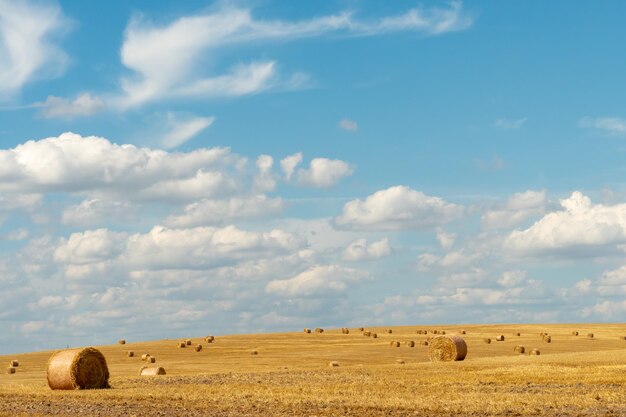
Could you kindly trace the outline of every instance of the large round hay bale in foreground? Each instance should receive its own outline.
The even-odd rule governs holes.
[[[467,343],[459,336],[453,335],[451,336],[439,336],[431,339],[429,345],[429,354],[430,360],[434,362],[439,361],[460,361],[464,360],[467,354]]]
[[[162,367],[142,367],[141,369],[140,367],[139,375],[142,376],[151,376],[162,375],[166,375],[166,370]]]
[[[70,349],[57,352],[50,357],[47,368],[47,378],[49,387],[54,390],[93,389],[109,388],[109,372],[105,358],[99,350],[90,347],[88,348]]]

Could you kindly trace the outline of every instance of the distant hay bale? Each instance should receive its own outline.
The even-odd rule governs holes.
[[[577,331],[572,331],[572,335],[574,336],[578,336],[579,334],[579,332]]]
[[[543,337],[549,333],[543,332],[542,333],[541,331],[540,336]]]
[[[140,376],[149,376],[166,375],[166,370],[162,367],[141,367],[139,373]]]
[[[466,331],[464,330],[459,330],[459,334],[461,334],[465,335],[466,333]]]
[[[517,337],[521,336],[521,333],[520,332],[516,332],[515,331],[514,336],[519,336]]]
[[[320,334],[324,332],[325,331],[321,328],[316,328],[315,331],[316,333],[320,333]]]
[[[142,354],[141,359],[142,361],[146,361],[149,356],[150,358],[150,355],[148,354]]]
[[[187,345],[185,341],[182,341],[178,343],[178,347],[181,348],[186,348]]]
[[[536,348],[534,348],[530,353],[530,355],[540,355],[540,350]]]
[[[309,328],[304,328],[304,333],[311,333],[311,329]]]
[[[156,358],[152,356],[149,356],[146,361],[146,362],[150,363],[154,363],[156,362]]]
[[[11,366],[12,367],[8,367],[6,371],[7,374],[15,374],[16,372],[16,368]]]
[[[419,343],[423,346],[427,346],[429,345],[429,341],[425,340],[424,340]]]
[[[365,331],[364,333],[363,331],[363,335],[367,337],[370,337],[371,336],[371,332],[369,331]]]
[[[208,343],[212,343],[215,339],[215,337],[211,335],[205,338],[205,341]]]
[[[620,339],[622,340],[626,340],[626,336],[621,336]]]
[[[364,328],[362,327],[361,326],[358,330],[362,332],[363,330],[364,332]]]
[[[496,337],[496,341],[503,341],[505,340],[505,336],[504,335],[500,335]]]
[[[587,338],[592,339],[594,338],[594,334],[592,333],[588,333],[587,336]]]
[[[341,329],[343,334],[349,334],[349,329],[347,328],[343,328]]]
[[[332,361],[329,363],[329,367],[333,368],[334,367],[338,367],[339,365],[337,361]]]
[[[405,361],[402,359],[397,359],[396,362],[398,364],[405,364]]]
[[[525,347],[523,346],[518,345],[514,347],[514,352],[518,354],[524,354],[525,352]]]
[[[122,344],[122,345],[126,344],[126,340],[124,339],[119,339],[118,342],[118,344]]]
[[[253,350],[249,353],[252,355],[258,355],[259,352],[257,350]]]
[[[197,346],[196,344],[195,350],[196,352],[200,352],[202,349],[202,345],[198,344]]]
[[[11,360],[10,365],[10,366],[14,367],[18,367],[19,365],[19,361],[17,360]]]
[[[134,352],[132,351],[127,351],[127,356],[130,357],[134,357]]]
[[[393,345],[395,347],[400,347],[401,345],[402,344],[398,341],[395,341]]]
[[[438,334],[438,330],[432,330],[431,333],[434,334]]]
[[[187,346],[191,346],[192,344],[192,340],[188,339],[185,341],[185,342]]]
[[[440,334],[445,335],[446,333],[445,329],[444,331],[443,329],[440,333]]]
[[[491,338],[484,338],[483,341],[485,343],[490,344],[491,342]]]
[[[373,338],[377,338],[377,333],[372,333],[371,336]]]
[[[407,344],[406,345],[409,347],[413,347],[415,346],[415,342],[413,341],[409,341],[405,343]]]
[[[464,360],[467,354],[467,343],[459,336],[453,335],[451,336],[440,336],[432,339],[429,344],[429,354],[430,360],[434,362],[443,361],[460,361]]]
[[[56,352],[50,357],[47,367],[47,376],[48,384],[52,390],[92,389],[109,388],[109,373],[106,361],[101,352],[94,348],[80,348],[78,349],[72,349]]]
[[[551,343],[551,337],[550,335],[546,335],[543,337],[543,341],[547,343]]]

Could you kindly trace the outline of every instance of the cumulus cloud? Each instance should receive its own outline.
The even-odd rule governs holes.
[[[267,293],[288,297],[326,296],[330,295],[343,293],[347,290],[350,283],[357,282],[367,277],[363,272],[350,268],[346,268],[335,265],[325,265],[321,266],[316,266],[291,278],[282,280],[274,280],[267,284],[266,289]]]
[[[255,93],[267,89],[280,82],[277,78],[276,62],[272,60],[261,60],[238,64],[223,74],[209,74],[202,70],[213,66],[205,63],[216,57],[219,50],[233,45],[275,41],[282,41],[334,33],[368,36],[397,31],[418,31],[429,35],[433,35],[465,29],[472,24],[472,18],[465,13],[460,2],[454,2],[448,8],[414,9],[400,15],[369,22],[358,21],[348,12],[301,21],[264,20],[255,18],[251,10],[228,5],[209,13],[182,17],[170,23],[159,25],[136,18],[131,21],[126,30],[121,52],[122,63],[135,74],[121,80],[123,95],[118,99],[121,106],[132,106],[169,97],[185,97],[238,96]]]
[[[456,239],[456,234],[452,233],[448,233],[443,230],[442,228],[438,228],[436,234],[437,241],[438,241],[442,249],[447,250],[451,248],[453,246]]]
[[[274,175],[272,171],[274,161],[272,157],[268,155],[260,155],[257,159],[256,164],[257,170],[257,174],[255,175],[253,187],[255,191],[260,192],[264,192],[273,191],[276,185],[276,180]]]
[[[591,118],[587,117],[580,120],[579,126],[583,128],[593,129],[599,131],[612,135],[626,135],[626,119],[615,117],[609,117]]]
[[[560,200],[562,210],[549,213],[527,229],[512,231],[505,242],[505,247],[518,253],[526,255],[548,255],[574,253],[584,256],[595,256],[608,253],[616,250],[616,245],[626,243],[626,204],[620,204],[609,206],[598,204],[594,205],[588,197],[577,191],[568,198]]]
[[[31,1],[22,1],[0,0],[0,98],[11,95],[20,90],[25,84],[34,79],[44,77],[52,77],[60,75],[66,67],[67,56],[55,42],[55,37],[63,33],[68,26],[68,22],[57,5]]]
[[[164,149],[170,149],[175,148],[188,141],[213,124],[215,118],[211,117],[183,116],[177,115],[171,112],[167,112],[167,130],[160,141],[161,145]]]
[[[294,173],[296,168],[302,161],[303,156],[301,152],[299,152],[292,155],[286,157],[280,161],[280,164],[286,179],[286,180],[290,180]]]
[[[391,247],[388,238],[384,238],[378,241],[373,242],[369,244],[367,243],[367,239],[363,238],[351,243],[343,252],[342,259],[349,261],[355,261],[374,260],[389,256],[391,253]]]
[[[99,224],[104,224],[121,220],[129,220],[132,216],[134,209],[133,205],[128,202],[112,201],[93,198],[84,200],[78,204],[69,206],[64,209],[62,213],[62,223],[66,225],[81,226],[91,226]]]
[[[545,190],[538,191],[528,190],[528,191],[517,193],[512,196],[502,204],[497,205],[483,214],[481,217],[481,222],[484,229],[497,229],[513,227],[532,217],[542,215],[545,211],[547,203],[547,199]]]
[[[234,198],[223,200],[211,200],[207,199],[192,203],[184,207],[183,212],[179,214],[175,214],[170,216],[165,220],[165,224],[172,227],[190,227],[204,225],[222,225],[231,223],[240,220],[245,220],[262,218],[279,214],[282,210],[284,205],[282,198],[269,198],[265,195],[257,195],[246,198]]]
[[[339,123],[339,127],[344,130],[352,132],[356,132],[358,130],[358,126],[357,122],[354,121],[349,119],[343,118]]]
[[[500,118],[495,121],[494,126],[503,129],[520,129],[524,125],[528,118],[510,119],[504,118]]]
[[[347,162],[340,160],[333,160],[325,158],[314,158],[310,163],[309,168],[300,168],[297,173],[298,181],[300,185],[315,187],[329,187],[336,184],[345,177],[352,175],[354,169]]]
[[[48,96],[45,102],[35,103],[34,107],[42,109],[41,113],[44,118],[62,118],[69,119],[80,116],[88,116],[97,113],[105,108],[105,103],[100,97],[94,96],[89,93],[81,93],[73,100],[55,96]]]
[[[344,205],[342,214],[333,220],[336,227],[355,230],[381,231],[411,229],[424,229],[448,223],[461,217],[465,209],[457,204],[449,203],[438,197],[429,196],[405,186],[395,186],[387,189],[378,191],[363,200],[358,199],[350,201]]]

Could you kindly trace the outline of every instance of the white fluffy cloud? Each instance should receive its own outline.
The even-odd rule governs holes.
[[[128,220],[132,217],[133,207],[129,202],[112,201],[93,198],[84,200],[78,204],[69,206],[64,209],[62,213],[62,223],[67,225],[80,226],[90,226],[98,224],[103,224],[111,222],[116,222],[122,220]]]
[[[504,243],[507,248],[522,254],[531,255],[554,254],[576,252],[584,256],[593,256],[608,252],[615,251],[615,246],[626,242],[626,204],[620,204],[609,206],[598,204],[594,205],[588,197],[579,192],[573,192],[569,198],[560,201],[563,210],[550,213],[546,215],[527,229],[513,231]]]
[[[303,156],[301,152],[299,152],[292,155],[286,157],[280,161],[280,164],[286,179],[286,180],[290,180],[294,173],[296,168],[302,161]]]
[[[515,194],[502,204],[497,205],[483,214],[481,218],[481,223],[485,229],[493,229],[508,228],[516,226],[531,217],[541,215],[545,212],[547,201],[545,190],[537,191],[529,190],[527,191]]]
[[[357,122],[354,121],[349,119],[343,118],[339,123],[339,127],[344,130],[348,131],[355,132],[358,130],[358,126]]]
[[[368,276],[364,273],[355,269],[342,267],[335,265],[326,265],[322,266],[316,266],[291,278],[282,280],[274,280],[267,284],[266,289],[267,293],[288,297],[297,297],[320,296],[342,293],[347,290],[350,283],[360,281]]]
[[[378,191],[363,200],[352,200],[344,205],[342,214],[334,219],[335,225],[340,228],[359,230],[395,230],[428,228],[448,223],[461,217],[464,211],[463,207],[455,204],[449,203],[438,197],[429,196],[405,186],[395,186],[387,189]]]
[[[334,185],[344,178],[351,175],[355,171],[347,162],[340,160],[333,160],[325,158],[314,158],[310,163],[309,169],[300,168],[297,175],[299,184],[306,186],[319,187],[329,187]]]
[[[347,33],[364,36],[396,31],[417,31],[432,35],[465,29],[472,24],[472,18],[465,14],[461,2],[453,2],[449,8],[413,9],[402,15],[384,18],[377,21],[363,22],[356,20],[350,12],[302,21],[259,20],[254,17],[250,9],[225,6],[211,13],[183,17],[164,25],[158,25],[135,18],[127,27],[121,51],[122,63],[135,74],[131,77],[125,77],[121,82],[124,93],[118,103],[123,106],[131,106],[168,97],[237,96],[254,93],[269,88],[277,82],[276,61],[262,60],[236,65],[223,74],[208,74],[203,69],[213,67],[205,64],[218,55],[216,51],[233,45],[313,37],[329,33]]]
[[[342,258],[347,261],[359,261],[379,259],[391,255],[391,247],[388,238],[384,238],[378,241],[368,244],[366,239],[364,238],[351,243],[343,252]]]
[[[182,117],[170,112],[167,115],[167,130],[160,141],[161,145],[166,149],[170,149],[175,148],[191,139],[207,128],[212,125],[215,119],[214,117],[200,117],[196,116],[190,117]]]
[[[105,108],[105,103],[101,98],[88,93],[80,93],[73,101],[65,98],[53,96],[48,96],[45,102],[35,103],[34,106],[42,109],[42,115],[46,118],[64,118],[69,119],[80,116],[88,116],[96,113]]]
[[[599,118],[584,118],[579,121],[579,126],[585,128],[593,129],[613,135],[626,135],[626,119],[615,117],[601,117]]]
[[[69,25],[59,7],[53,4],[44,4],[40,2],[24,1],[0,0],[0,98],[17,92],[28,82],[35,78],[57,76],[64,70],[67,59],[66,54],[57,45],[54,41],[54,37],[63,33]]]

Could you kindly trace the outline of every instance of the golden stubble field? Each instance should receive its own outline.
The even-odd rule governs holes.
[[[626,324],[568,324],[563,325],[516,325],[420,326],[391,327],[393,333],[388,335],[383,327],[366,328],[378,333],[378,339],[366,338],[356,329],[350,327],[350,334],[342,334],[340,329],[327,330],[322,334],[293,333],[217,336],[213,344],[207,344],[202,337],[192,338],[193,346],[182,349],[177,347],[178,339],[134,343],[128,334],[126,345],[97,346],[106,357],[111,375],[111,389],[86,391],[51,391],[46,385],[45,368],[50,352],[27,353],[0,357],[5,369],[13,358],[20,361],[17,374],[0,374],[0,416],[250,416],[481,416],[486,415],[509,416],[609,416],[626,415],[626,339]],[[464,362],[430,363],[426,348],[418,343],[428,337],[415,332],[419,329],[437,329],[453,335],[463,328],[469,355]],[[166,368],[167,376],[138,377],[143,352],[157,357],[154,365]],[[515,345],[540,349],[540,356],[514,354]],[[543,343],[540,332],[552,335],[552,343]],[[392,340],[401,341],[401,347],[389,347]],[[204,349],[197,353],[192,347],[201,343]],[[499,334],[505,335],[505,342],[494,341]],[[136,357],[126,357],[127,350],[134,350]],[[329,368],[330,361],[338,361],[339,367]],[[416,347],[409,347],[403,342],[416,341]],[[485,336],[493,339],[491,344],[483,343]],[[587,333],[594,333],[594,339],[587,339]],[[574,329],[580,333],[577,337],[571,334]]]

